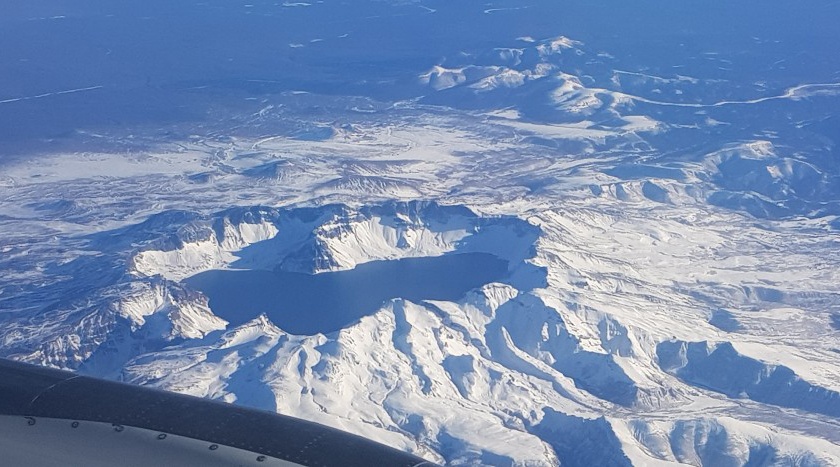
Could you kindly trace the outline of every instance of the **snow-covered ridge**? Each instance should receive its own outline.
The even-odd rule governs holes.
[[[153,242],[130,259],[130,272],[140,277],[159,275],[173,281],[179,281],[198,272],[210,269],[260,269],[314,273],[351,269],[360,264],[378,260],[437,256],[454,252],[484,252],[493,254],[512,263],[525,260],[538,234],[537,229],[520,220],[509,218],[480,218],[466,208],[441,206],[434,203],[408,202],[356,209],[341,205],[334,205],[316,209],[277,210],[268,208],[233,209],[207,219],[197,220],[181,226],[171,236]]]
[[[235,224],[226,217],[219,222],[219,231],[207,225],[195,225],[181,230],[176,234],[180,244],[174,250],[154,250],[142,251],[132,258],[131,267],[132,271],[140,275],[151,276],[158,274],[168,279],[178,281],[198,271],[216,267],[222,267],[234,260],[232,253],[249,245],[272,238],[277,234],[277,227],[272,223],[260,218],[256,223],[246,222]]]
[[[105,288],[93,291],[83,302],[70,300],[59,304],[53,309],[2,331],[2,338],[6,345],[5,355],[38,364],[73,369],[82,368],[90,374],[108,375],[137,354],[188,339],[199,339],[214,331],[223,329],[226,323],[212,313],[203,297],[174,283],[154,278],[144,278],[130,281],[120,281]]]
[[[805,380],[792,369],[786,366],[767,363],[739,353],[733,344],[726,342],[716,345],[705,342],[685,342],[675,341],[658,344],[657,351],[660,365],[667,371],[671,372],[687,382],[727,394],[731,397],[739,397],[786,407],[797,408],[836,417],[840,416],[840,392],[815,385]]]
[[[495,254],[509,263],[512,277],[533,283],[533,267],[523,261],[531,256],[539,229],[513,217],[480,218],[466,207],[441,206],[431,202],[392,203],[356,209],[341,205],[298,209],[234,208],[209,216],[186,212],[160,213],[139,224],[93,236],[93,241],[107,250],[102,258],[81,258],[65,266],[89,292],[87,296],[57,303],[51,310],[0,331],[6,354],[25,360],[66,368],[84,368],[95,374],[108,374],[137,354],[186,339],[200,338],[211,332],[225,328],[227,322],[212,313],[205,296],[179,281],[207,269],[259,269],[313,273],[351,269],[359,264],[379,260],[438,256],[454,252]],[[115,270],[95,283],[82,272],[92,269]],[[67,287],[80,287],[68,282]]]

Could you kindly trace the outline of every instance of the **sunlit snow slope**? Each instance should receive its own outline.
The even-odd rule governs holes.
[[[0,247],[0,356],[282,412],[338,427],[449,465],[802,465],[840,465],[840,59],[840,6],[836,3],[727,2],[451,1],[187,2],[151,1],[129,6],[93,0],[76,4],[48,1],[9,6],[0,21]]]

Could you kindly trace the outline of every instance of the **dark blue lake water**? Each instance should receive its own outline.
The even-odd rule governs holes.
[[[432,300],[458,300],[471,290],[485,284],[502,280],[507,276],[508,262],[486,253],[468,253],[442,256],[371,262],[360,265],[351,270],[317,274],[310,274],[256,270],[213,270],[200,273],[183,281],[208,296],[210,306],[214,313],[234,325],[242,324],[264,312],[273,322],[287,332],[306,335],[336,331],[366,315],[372,314],[386,301],[395,298],[402,298],[413,301]]]

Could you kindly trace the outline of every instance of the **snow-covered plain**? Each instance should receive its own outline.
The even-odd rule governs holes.
[[[17,6],[0,21],[10,32],[0,57],[10,64],[0,107],[0,355],[282,412],[339,427],[450,465],[840,465],[840,167],[837,162],[840,49],[840,9],[832,1],[801,8],[760,3],[673,5],[656,2],[428,2],[363,2],[249,3],[212,1],[186,7],[155,0],[143,8],[44,5]],[[456,299],[394,297],[324,333],[293,334],[268,318],[284,305],[228,323],[190,279],[213,270],[344,275],[360,266],[462,254],[491,254],[508,264],[503,278],[478,285]],[[55,48],[12,47],[30,34],[60,37],[84,26],[71,62]],[[34,69],[64,71],[55,83],[30,79]],[[247,26],[256,38],[219,39]],[[154,56],[135,63],[136,48]],[[317,310],[343,318],[347,309]]]

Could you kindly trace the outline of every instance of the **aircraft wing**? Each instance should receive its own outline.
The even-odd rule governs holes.
[[[214,466],[384,466],[415,467],[436,465],[423,459],[357,436],[315,423],[278,414],[190,396],[84,376],[0,358],[0,464],[14,466]]]

